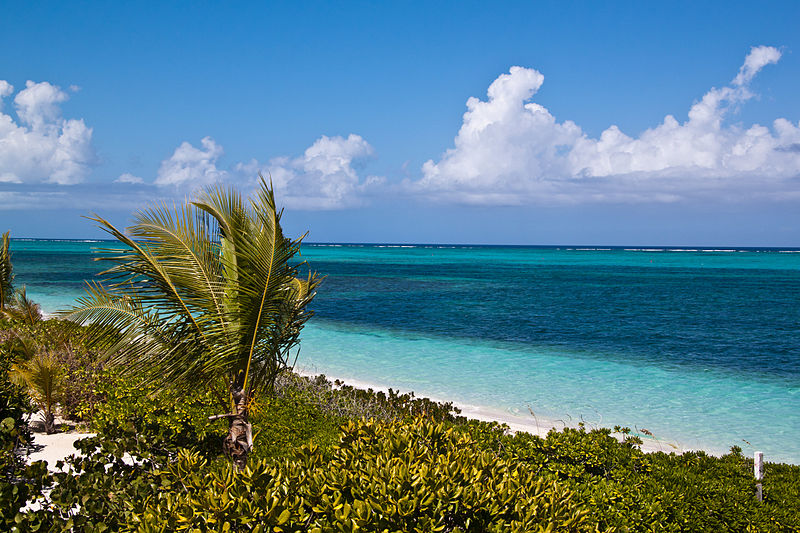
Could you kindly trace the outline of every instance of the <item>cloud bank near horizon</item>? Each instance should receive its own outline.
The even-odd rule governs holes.
[[[775,47],[759,46],[752,49],[729,86],[711,89],[689,109],[687,120],[681,122],[668,114],[660,124],[646,130],[637,137],[626,135],[615,124],[609,127],[596,139],[588,137],[573,121],[558,122],[548,109],[530,100],[543,84],[544,76],[533,68],[513,67],[490,84],[485,101],[471,97],[453,148],[446,151],[438,161],[429,160],[422,167],[422,179],[404,182],[405,188],[410,192],[437,200],[448,199],[470,204],[507,205],[546,202],[577,203],[599,201],[641,202],[646,201],[669,202],[704,194],[731,198],[741,195],[798,195],[796,178],[800,173],[800,155],[792,148],[800,142],[800,125],[781,118],[774,121],[771,129],[757,124],[746,128],[736,124],[726,125],[724,120],[754,95],[747,86],[763,67],[778,62],[782,54]]]

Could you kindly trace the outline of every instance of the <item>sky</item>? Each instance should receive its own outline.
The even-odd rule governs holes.
[[[0,0],[0,228],[19,238],[96,238],[104,236],[85,216],[96,213],[124,227],[134,212],[157,202],[182,202],[215,183],[253,192],[260,173],[272,181],[288,235],[308,234],[308,241],[560,245],[761,246],[800,247],[800,2],[226,2],[23,2]]]

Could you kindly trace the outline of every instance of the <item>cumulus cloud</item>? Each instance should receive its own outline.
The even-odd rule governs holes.
[[[670,114],[661,123],[635,137],[627,135],[613,124],[596,139],[588,136],[572,121],[559,122],[545,107],[529,101],[542,85],[545,76],[532,68],[513,67],[490,85],[486,101],[471,97],[453,148],[446,151],[437,163],[429,159],[423,166],[421,180],[404,182],[407,190],[433,198],[483,204],[519,204],[540,201],[673,201],[695,194],[713,193],[738,194],[760,188],[774,192],[792,183],[787,180],[800,175],[800,156],[791,148],[800,142],[800,126],[785,119],[776,119],[771,127],[726,125],[725,120],[738,106],[753,97],[747,85],[763,67],[778,62],[781,54],[775,47],[753,47],[730,86],[711,89],[689,109],[687,120],[680,122]]]
[[[58,87],[46,82],[36,83],[28,80],[25,88],[17,93],[13,103],[18,121],[10,115],[0,112],[0,182],[31,183],[45,182],[61,184],[73,184],[81,182],[88,174],[95,161],[94,151],[91,144],[92,130],[80,119],[64,119],[61,115],[61,105],[69,96]],[[0,110],[4,109],[1,100],[13,94],[13,87],[6,81],[0,79]]]
[[[236,163],[226,170],[218,168],[218,161],[224,152],[222,147],[209,137],[202,139],[200,148],[184,141],[167,160],[162,161],[156,178],[153,184],[165,192],[172,190],[185,192],[223,181],[237,184],[246,188],[254,183],[259,173],[271,180],[283,206],[299,209],[337,209],[364,204],[365,198],[385,182],[384,178],[369,176],[363,179],[359,176],[358,168],[364,161],[373,156],[374,151],[368,142],[358,135],[352,134],[346,137],[336,136],[321,136],[298,157],[283,156],[271,158],[266,164],[255,159]],[[125,173],[115,181],[122,183],[144,183],[143,178]]]
[[[162,161],[154,184],[161,187],[188,188],[193,189],[209,185],[224,180],[228,173],[217,168],[217,161],[224,153],[222,147],[209,137],[204,137],[201,141],[202,148],[198,148],[187,142],[183,142],[174,152],[170,158]]]
[[[355,168],[359,163],[373,155],[374,151],[368,142],[358,135],[352,134],[345,138],[340,136],[329,137],[323,135],[307,148],[302,156],[294,158],[286,157],[277,157],[270,160],[267,165],[262,165],[255,160],[245,163],[236,164],[235,170],[244,175],[254,175],[260,172],[271,179],[282,204],[290,208],[307,209],[335,209],[359,205],[372,189],[383,182],[383,178],[370,176],[362,180]]]

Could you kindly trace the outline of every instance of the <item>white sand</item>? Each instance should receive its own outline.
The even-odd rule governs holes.
[[[33,433],[33,444],[32,449],[22,451],[28,463],[42,460],[47,461],[49,470],[55,471],[57,462],[71,455],[81,453],[72,445],[75,441],[85,438],[95,436],[95,433],[91,433],[75,431],[68,422],[56,415],[54,422],[59,432],[49,435],[42,431],[43,412],[39,411],[30,415],[30,422]]]
[[[34,439],[33,443],[36,450],[27,455],[26,460],[30,463],[41,460],[47,461],[49,470],[56,471],[56,463],[60,460],[64,460],[67,456],[81,453],[72,444],[79,439],[90,437],[96,435],[93,433],[84,433],[72,432],[70,433],[56,433],[49,435],[45,433],[34,433]]]

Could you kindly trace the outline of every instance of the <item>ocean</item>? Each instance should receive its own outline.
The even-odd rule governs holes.
[[[651,433],[663,450],[703,449],[722,454],[736,444],[747,454],[763,450],[766,460],[800,463],[800,254],[799,250],[753,249],[452,246],[420,245],[303,244],[302,257],[312,269],[326,277],[312,306],[316,314],[303,331],[297,369],[452,402],[514,421],[549,420],[557,425],[597,427],[628,426],[637,434]],[[17,286],[25,284],[29,295],[49,313],[70,305],[104,266],[92,260],[94,250],[108,243],[94,241],[11,240]]]

